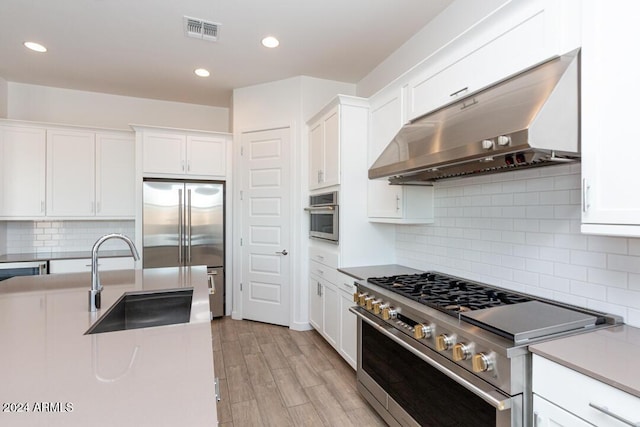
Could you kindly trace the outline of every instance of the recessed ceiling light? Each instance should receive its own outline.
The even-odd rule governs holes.
[[[25,47],[26,47],[31,50],[42,53],[47,52],[47,48],[42,45],[38,43],[34,42],[27,41],[23,43]]]
[[[263,46],[267,47],[268,48],[274,48],[278,46],[279,44],[279,40],[272,36],[268,36],[268,37],[263,38],[261,42]]]
[[[199,68],[195,70],[194,71],[194,72],[197,76],[202,77],[208,77],[210,76],[210,72],[207,70],[203,68]]]

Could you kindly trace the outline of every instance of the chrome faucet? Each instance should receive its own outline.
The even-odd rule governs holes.
[[[108,234],[101,237],[94,243],[92,250],[91,277],[91,289],[89,292],[89,312],[96,312],[101,306],[101,295],[102,287],[99,276],[98,267],[98,252],[101,245],[107,240],[114,238],[120,239],[126,242],[130,249],[132,256],[136,261],[140,259],[139,254],[132,240],[127,235],[116,233]]]

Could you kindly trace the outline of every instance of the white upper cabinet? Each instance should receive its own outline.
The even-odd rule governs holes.
[[[574,0],[539,0],[523,2],[511,2],[497,11],[478,27],[470,29],[468,33],[453,42],[422,66],[423,71],[415,73],[409,81],[407,95],[407,119],[411,120],[500,81],[557,55],[562,54],[579,46],[579,17],[574,8],[578,3]]]
[[[310,133],[309,138],[310,149],[309,166],[309,190],[327,187],[334,185],[340,184],[340,138],[341,126],[339,113],[340,106],[337,105],[332,108],[321,115],[314,118],[309,124]]]
[[[223,177],[226,176],[226,162],[227,138],[220,136],[206,136],[187,135],[187,174],[215,176]]]
[[[184,174],[186,171],[186,135],[182,134],[158,133],[149,133],[145,132],[143,138],[143,172],[151,173]]]
[[[59,217],[74,217],[95,216],[95,199],[95,136],[94,132],[72,130],[56,129],[47,131],[47,215]]]
[[[582,232],[589,233],[640,237],[640,194],[635,186],[637,180],[637,160],[640,156],[640,148],[635,127],[638,115],[635,104],[640,93],[635,56],[630,52],[630,44],[640,33],[637,21],[640,11],[640,3],[629,1],[612,3],[601,0],[584,2],[584,18],[581,81],[582,123]]]
[[[229,136],[225,134],[183,131],[182,130],[142,129],[142,139],[143,173],[147,176],[162,176],[179,177],[183,176],[209,178],[225,178],[227,173],[227,156]]]
[[[45,129],[0,125],[0,217],[41,217],[45,215],[46,157],[46,134]]]
[[[133,217],[135,213],[135,143],[133,134],[96,133],[96,216],[103,217]]]
[[[47,129],[47,203],[46,216],[51,217],[88,218],[96,217],[111,218],[132,218],[135,213],[135,183],[134,138],[130,132],[78,130],[74,129]]]
[[[425,223],[433,223],[433,186],[417,186],[389,185],[387,179],[368,180],[368,197],[367,204],[369,221],[374,222],[414,224]],[[370,103],[368,165],[372,165],[403,125],[403,89],[391,89],[372,96]]]

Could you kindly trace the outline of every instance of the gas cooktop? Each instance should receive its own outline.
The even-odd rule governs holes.
[[[531,298],[504,290],[473,282],[436,272],[425,272],[427,273],[369,278],[368,282],[409,298],[454,316],[460,313],[500,306],[531,301]]]

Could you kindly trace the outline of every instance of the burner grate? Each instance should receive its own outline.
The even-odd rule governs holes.
[[[388,289],[394,292],[454,316],[458,316],[458,313],[530,301],[531,299],[524,296],[508,292],[504,290],[465,281],[454,277],[439,273],[428,272],[418,274],[380,277],[367,279],[369,283]]]

